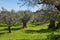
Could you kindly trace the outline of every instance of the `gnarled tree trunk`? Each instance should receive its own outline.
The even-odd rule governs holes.
[[[11,33],[11,26],[9,24],[8,29],[9,33]]]
[[[58,22],[56,29],[59,29],[60,27],[60,22]]]
[[[23,22],[23,28],[26,28],[27,27],[27,23],[25,22]]]
[[[50,20],[50,25],[49,23],[48,29],[55,29],[55,20]]]
[[[60,4],[58,5],[54,6],[60,11]],[[60,22],[58,22],[56,29],[60,28]]]

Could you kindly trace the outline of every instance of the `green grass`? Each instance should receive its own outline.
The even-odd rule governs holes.
[[[29,27],[22,29],[24,28],[20,28],[23,26],[19,25],[21,26],[14,26],[10,27],[12,28],[12,33],[8,33],[7,28],[8,27],[0,27],[0,40],[42,40],[47,38],[47,35],[49,35],[53,32],[55,33],[53,34],[60,35],[60,30],[59,32],[60,29],[56,30],[57,31],[47,30],[48,26],[48,22],[47,24],[39,25],[37,25],[39,26],[30,24],[26,25]]]

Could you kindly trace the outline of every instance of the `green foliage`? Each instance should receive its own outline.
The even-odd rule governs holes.
[[[53,31],[50,35],[48,35],[46,40],[60,40],[60,35],[55,35]]]

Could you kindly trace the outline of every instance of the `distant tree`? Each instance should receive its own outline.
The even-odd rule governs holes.
[[[7,24],[9,33],[11,33],[11,26],[14,26],[12,25],[16,23],[15,12],[11,11],[12,12],[7,11],[3,11],[2,9],[1,14],[1,23],[6,24]]]
[[[19,19],[23,24],[23,28],[26,28],[27,26],[28,21],[31,19],[32,15],[33,14],[29,11],[20,11],[17,13],[21,14],[19,15]]]

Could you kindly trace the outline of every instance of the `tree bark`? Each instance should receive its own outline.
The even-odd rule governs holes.
[[[50,25],[49,23],[48,29],[55,29],[55,20],[50,20]]]
[[[11,26],[9,24],[8,29],[9,32],[7,33],[11,33]]]
[[[60,11],[60,4],[58,5],[54,6]],[[60,28],[60,22],[58,22],[56,29]]]
[[[60,27],[60,22],[58,22],[56,29],[59,29]]]
[[[27,23],[25,22],[23,22],[23,28],[26,28],[27,27]]]
[[[60,3],[59,5],[55,5],[55,6],[60,12]]]

